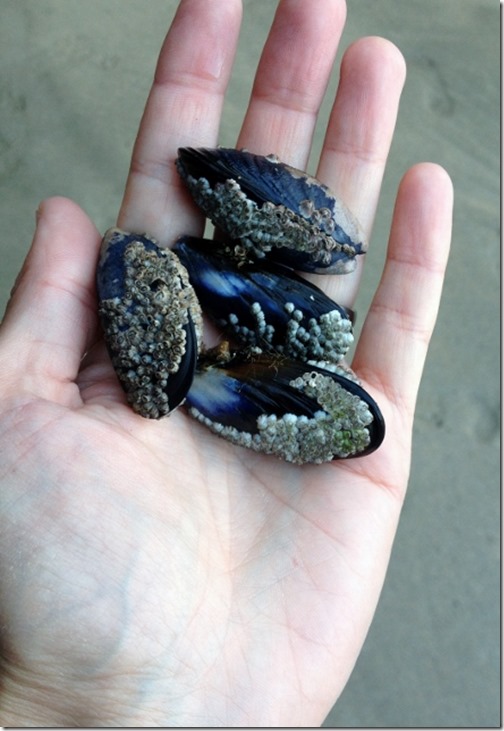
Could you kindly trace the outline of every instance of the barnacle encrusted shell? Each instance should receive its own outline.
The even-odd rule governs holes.
[[[316,286],[295,274],[292,270],[273,262],[239,263],[218,253],[214,241],[184,236],[176,243],[174,250],[186,268],[202,308],[228,336],[245,348],[257,348],[263,352],[276,352],[299,360],[321,359],[337,363],[344,357],[353,341],[352,322],[346,310],[335,303]]]
[[[358,384],[331,370],[269,355],[250,356],[236,355],[227,363],[210,362],[199,368],[188,396],[187,405],[192,415],[216,434],[235,444],[266,454],[271,454],[296,464],[317,463],[369,454],[381,444],[385,431],[384,421],[378,406],[366,391]]]
[[[193,198],[205,215],[229,237],[237,241],[246,254],[255,258],[271,257],[298,270],[321,273],[345,273],[355,268],[356,258],[368,248],[358,221],[343,202],[326,186],[306,173],[283,163],[274,155],[265,156],[255,155],[247,151],[221,148],[213,149],[179,148],[176,165]]]
[[[97,286],[99,301],[99,315],[106,343],[115,371],[133,409],[142,416],[156,419],[166,415],[184,400],[192,382],[200,346],[202,323],[200,307],[184,267],[171,251],[159,247],[154,239],[144,234],[132,234],[114,228],[109,230],[103,238],[97,272]]]

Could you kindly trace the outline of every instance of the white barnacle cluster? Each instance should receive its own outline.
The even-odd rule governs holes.
[[[330,417],[322,411],[316,411],[311,418],[305,415],[285,414],[280,417],[273,415],[264,415],[258,419],[258,434],[254,436],[255,449],[261,451],[278,456],[289,462],[300,464],[310,463],[317,464],[333,460],[336,456],[345,456],[335,451],[334,436],[334,427]]]
[[[318,371],[308,371],[304,374],[293,380],[290,385],[316,400],[326,416],[329,429],[327,436],[331,445],[333,455],[343,458],[362,452],[370,443],[370,434],[369,427],[374,420],[368,404],[358,395],[351,392],[334,379]]]
[[[227,329],[228,333],[243,345],[270,350],[304,361],[314,359],[337,363],[345,356],[354,340],[352,324],[350,318],[342,316],[341,309],[333,309],[316,317],[310,316],[310,312],[302,310],[293,303],[288,301],[283,303],[284,317],[281,328],[269,321],[261,302],[253,301],[248,310],[251,322],[246,324],[235,311],[227,314],[216,322]]]
[[[275,328],[272,324],[268,323],[260,302],[256,301],[250,305],[249,312],[253,322],[253,326],[245,324],[235,312],[231,312],[217,322],[228,329],[229,334],[245,346],[254,347],[272,346],[275,335]]]
[[[218,183],[212,187],[208,180],[203,176],[196,179],[189,174],[186,179],[186,183],[195,201],[216,226],[224,228],[230,237],[234,239],[240,239],[251,234],[253,227],[256,204],[247,197],[242,191],[239,184],[233,180],[229,180],[224,183]]]
[[[342,316],[340,310],[336,309],[324,313],[317,318],[310,317],[291,303],[286,303],[285,307],[290,316],[287,326],[285,352],[292,354],[304,361],[311,359],[322,359],[336,363],[344,357],[354,340],[351,320]]]
[[[291,463],[300,464],[312,463],[317,464],[333,460],[337,456],[347,456],[343,452],[339,455],[335,450],[334,430],[331,417],[322,411],[318,411],[311,417],[289,413],[280,415],[264,413],[259,416],[253,431],[245,431],[229,425],[225,425],[206,416],[196,409],[191,407],[190,413],[197,420],[219,436],[237,445],[265,454],[273,455]]]
[[[254,449],[254,435],[250,432],[239,429],[233,426],[221,423],[209,417],[194,407],[190,407],[189,412],[191,416],[204,425],[217,435],[236,445],[251,449]],[[261,451],[257,449],[255,451]]]
[[[286,249],[291,252],[309,255],[314,264],[321,266],[329,266],[334,251],[338,251],[353,254],[350,246],[337,242],[332,236],[329,230],[320,226],[320,221],[317,217],[305,218],[293,210],[281,204],[277,205],[266,202],[261,205],[255,204],[251,213],[249,230],[241,236],[251,248],[258,250],[260,254],[276,249]]]

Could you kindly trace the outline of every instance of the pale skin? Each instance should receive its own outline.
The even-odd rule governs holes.
[[[77,204],[61,197],[45,200],[39,208],[34,239],[0,330],[0,624],[2,628],[0,712],[1,725],[160,726],[319,726],[347,682],[368,630],[380,594],[408,481],[415,400],[440,298],[451,233],[452,186],[444,169],[424,162],[407,171],[399,185],[385,267],[355,351],[353,366],[383,412],[388,431],[381,449],[366,458],[298,467],[227,444],[190,419],[182,408],[160,422],[144,420],[129,409],[112,370],[98,327],[94,274],[101,235]],[[148,231],[167,246],[181,233],[201,234],[203,223],[178,179],[173,163],[177,146],[216,146],[223,98],[233,62],[241,15],[240,0],[183,0],[165,42],[138,135],[118,224],[129,230]],[[346,8],[341,0],[282,0],[263,53],[237,145],[262,154],[273,152],[296,167],[306,167],[316,118],[344,24]],[[317,175],[346,201],[370,236],[405,73],[403,57],[391,43],[380,38],[362,38],[346,51]],[[341,304],[352,306],[362,270],[349,275],[318,280]]]

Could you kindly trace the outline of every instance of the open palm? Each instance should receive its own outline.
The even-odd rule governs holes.
[[[161,422],[146,421],[129,410],[110,364],[98,328],[94,278],[100,235],[81,209],[67,199],[49,199],[41,205],[35,238],[0,330],[0,525],[1,723],[43,725],[320,725],[348,678],[370,624],[383,581],[408,479],[413,412],[423,364],[437,313],[450,237],[452,187],[444,170],[425,163],[408,171],[399,188],[385,269],[356,350],[353,366],[383,411],[388,430],[381,449],[366,458],[299,467],[229,445],[189,418],[182,408]],[[118,225],[132,231],[147,231],[167,246],[181,233],[201,234],[203,223],[179,181],[173,164],[178,146],[216,146],[223,97],[231,68],[241,15],[240,0],[183,0],[162,50],[137,141]],[[274,152],[295,167],[306,167],[315,122],[344,22],[345,8],[340,0],[320,2],[314,15],[311,3],[282,0],[260,62],[251,99],[237,145],[261,154]],[[401,53],[382,38],[365,38],[346,51],[317,175],[344,199],[370,233],[404,77]],[[339,303],[351,306],[358,284],[360,272],[318,280]]]

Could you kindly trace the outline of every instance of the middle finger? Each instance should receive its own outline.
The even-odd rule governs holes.
[[[238,140],[237,147],[244,147],[257,154],[275,153],[284,161],[294,166],[304,168],[307,162],[319,108],[325,92],[347,13],[343,0],[319,0],[309,3],[304,0],[281,0],[279,5],[259,63],[249,104]]]

